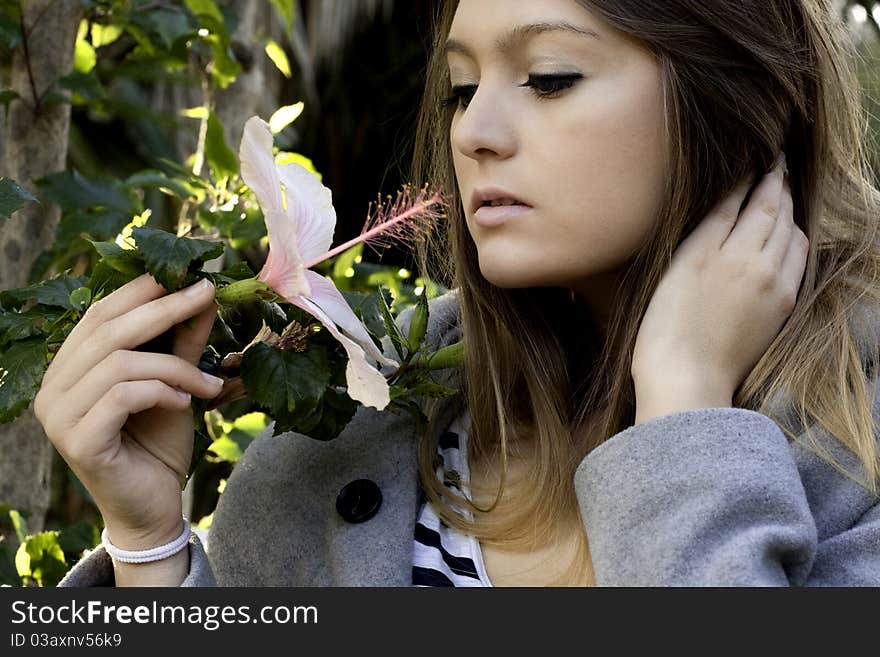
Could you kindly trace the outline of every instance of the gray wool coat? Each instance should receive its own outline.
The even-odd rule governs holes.
[[[622,430],[589,454],[579,466],[573,480],[590,546],[598,586],[880,586],[880,504],[867,491],[788,439],[774,420],[748,409],[706,408],[672,413]],[[411,418],[362,406],[338,438],[324,443],[292,432],[271,437],[271,425],[249,445],[229,479],[216,508],[206,550],[196,534],[190,538],[190,571],[182,586],[410,586],[417,502],[416,432]],[[336,509],[337,494],[347,483],[364,478],[377,483],[383,502],[371,520],[355,523],[345,520]],[[428,340],[439,347],[458,341],[457,289],[429,301]],[[64,587],[114,586],[112,561],[101,546],[77,563],[58,585]],[[880,343],[880,312],[862,307],[854,323],[863,355]],[[816,425],[812,427],[819,439],[846,467],[855,467],[855,457]],[[446,399],[435,437],[462,411],[459,395]],[[780,396],[773,406],[796,435],[802,433],[787,398]],[[406,310],[396,321],[406,332],[413,309]],[[872,407],[880,435],[880,398],[878,394]],[[440,381],[455,387],[455,370],[448,370]],[[387,336],[382,342],[387,355],[393,354]]]

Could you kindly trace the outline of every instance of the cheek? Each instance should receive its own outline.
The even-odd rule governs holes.
[[[546,150],[545,172],[554,172],[544,181],[568,232],[590,241],[596,252],[611,261],[619,261],[637,248],[650,226],[663,193],[665,169],[662,98],[658,89],[649,84],[633,82],[627,84],[617,81],[584,89],[570,106],[570,115],[560,119],[558,137],[554,146]],[[574,180],[571,172],[577,172]]]

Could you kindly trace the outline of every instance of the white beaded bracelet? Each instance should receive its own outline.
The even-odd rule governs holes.
[[[178,553],[188,544],[191,533],[189,520],[183,517],[184,527],[182,534],[176,539],[162,546],[140,551],[123,550],[111,544],[108,537],[106,527],[101,531],[102,544],[107,552],[116,560],[128,563],[142,563],[160,560]]]

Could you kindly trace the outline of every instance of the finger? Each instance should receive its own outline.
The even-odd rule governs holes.
[[[698,244],[701,249],[706,245],[719,249],[734,227],[738,218],[741,206],[753,183],[753,177],[748,177],[740,180],[734,189],[717,203],[707,214],[706,218],[695,227],[686,240],[690,244]]]
[[[51,367],[47,369],[46,376],[51,378],[50,370],[58,370],[66,361],[67,355],[78,352],[83,343],[90,337],[100,324],[124,314],[136,307],[167,294],[165,288],[156,282],[150,273],[146,273],[130,281],[100,300],[92,304],[64,341],[54,358]]]
[[[809,252],[809,242],[806,236],[799,228],[795,228],[789,243],[789,247],[782,262],[780,273],[781,278],[786,289],[792,290],[794,296],[800,288],[804,275]]]
[[[98,325],[86,341],[82,342],[78,350],[68,357],[68,361],[52,383],[54,389],[68,390],[89,371],[114,351],[132,349],[144,343],[190,317],[202,312],[213,302],[213,287],[207,278],[194,285],[174,293],[161,296],[145,304],[137,305],[125,313]]]
[[[172,353],[186,361],[195,365],[200,361],[217,315],[218,305],[213,300],[208,307],[189,321],[179,324],[175,327]]]
[[[222,381],[202,372],[192,364],[175,355],[133,351],[119,350],[112,353],[100,363],[90,370],[81,381],[77,382],[69,391],[70,416],[76,422],[82,417],[114,386],[125,381],[158,379],[166,384],[206,399],[216,396],[222,388]]]
[[[784,180],[783,185],[781,208],[779,217],[770,236],[762,250],[780,268],[788,250],[792,239],[792,234],[796,227],[793,218],[793,202],[790,189],[787,180]]]
[[[76,440],[64,446],[65,454],[79,464],[95,463],[97,459],[110,460],[113,455],[112,450],[119,449],[119,441],[114,439],[130,415],[155,407],[171,410],[184,410],[190,407],[190,398],[159,380],[127,381],[118,383],[108,390],[81,420],[76,431],[70,433]]]
[[[776,223],[781,209],[782,188],[784,169],[784,162],[780,156],[773,168],[760,182],[746,207],[740,214],[739,218],[730,234],[724,242],[721,248],[740,250],[744,252],[759,252],[771,234]]]

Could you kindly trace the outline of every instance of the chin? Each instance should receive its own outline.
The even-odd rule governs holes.
[[[485,279],[493,285],[497,287],[506,289],[527,288],[556,286],[557,283],[543,279],[534,275],[534,272],[524,272],[521,267],[507,266],[488,268],[481,266],[481,272]]]

